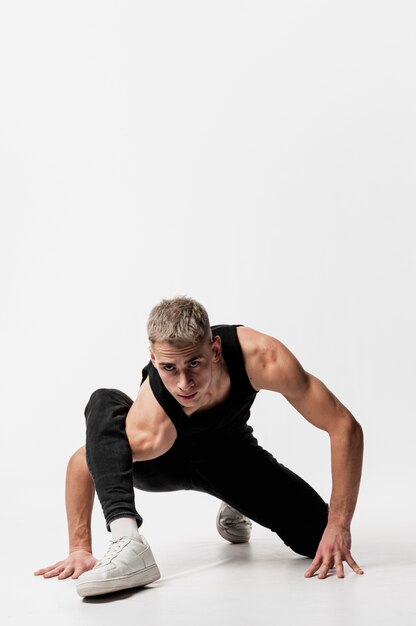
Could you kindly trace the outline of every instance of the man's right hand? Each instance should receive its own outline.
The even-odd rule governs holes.
[[[53,565],[36,571],[34,575],[38,576],[43,575],[44,578],[50,578],[56,576],[60,579],[64,579],[70,576],[74,579],[76,579],[84,572],[92,569],[97,562],[92,553],[86,550],[77,550],[72,552],[71,552],[67,558]]]

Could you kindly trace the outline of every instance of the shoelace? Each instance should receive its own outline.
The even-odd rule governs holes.
[[[110,545],[102,559],[96,565],[105,565],[109,563],[115,555],[119,553],[127,543],[128,539],[124,537],[117,540],[111,540]]]

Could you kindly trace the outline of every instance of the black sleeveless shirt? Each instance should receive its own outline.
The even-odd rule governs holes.
[[[230,377],[231,387],[229,394],[223,402],[209,409],[198,411],[190,416],[186,415],[180,404],[164,385],[158,372],[151,361],[142,369],[142,384],[148,376],[151,388],[157,400],[176,427],[178,439],[183,438],[199,439],[213,435],[216,437],[229,434],[247,435],[252,433],[253,429],[246,424],[250,416],[250,408],[258,392],[252,387],[245,368],[242,351],[236,331],[237,325],[217,325],[211,326],[213,337],[220,335],[222,346],[222,354]]]

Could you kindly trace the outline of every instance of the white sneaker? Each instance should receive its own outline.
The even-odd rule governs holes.
[[[251,520],[229,505],[224,502],[222,502],[217,515],[216,523],[219,534],[225,539],[233,543],[241,543],[248,542],[251,536],[252,524]]]
[[[134,587],[146,585],[159,579],[160,573],[149,545],[143,535],[139,535],[140,540],[124,537],[111,543],[104,557],[96,564],[92,570],[83,573],[77,580],[76,589],[79,595],[83,597],[99,595]]]

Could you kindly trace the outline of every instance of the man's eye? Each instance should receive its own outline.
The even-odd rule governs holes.
[[[194,361],[190,363],[190,367],[194,368],[198,367],[199,363],[199,361]]]
[[[169,365],[165,365],[164,368],[164,370],[169,372],[172,371],[173,371],[174,367]]]

